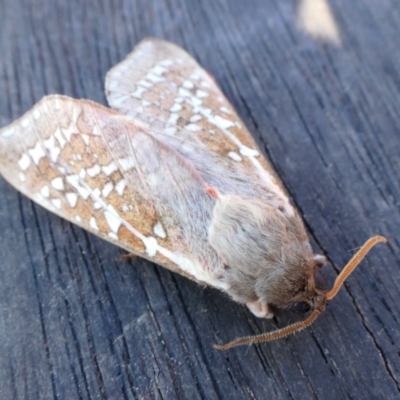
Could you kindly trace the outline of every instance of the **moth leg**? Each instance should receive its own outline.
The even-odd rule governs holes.
[[[258,300],[257,301],[247,302],[246,305],[249,309],[256,317],[261,318],[267,318],[269,319],[274,317],[274,313],[269,305]]]
[[[131,258],[133,258],[137,257],[137,255],[133,253],[128,253],[126,254],[120,256],[122,257],[120,257],[122,261],[125,261]]]

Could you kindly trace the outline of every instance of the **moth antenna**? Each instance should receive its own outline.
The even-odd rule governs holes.
[[[237,339],[224,345],[214,345],[214,348],[220,350],[226,350],[241,345],[259,343],[276,340],[287,336],[293,333],[298,332],[311,325],[322,312],[321,310],[316,309],[306,320],[292,324],[284,328],[279,329],[275,331],[253,336],[249,336]],[[375,236],[366,241],[359,251],[355,254],[341,272],[336,279],[332,289],[325,296],[327,302],[331,301],[336,295],[347,278],[354,270],[371,249],[373,247],[380,242],[386,243],[387,242],[386,238],[379,236]]]
[[[315,310],[306,320],[292,324],[284,328],[279,329],[275,331],[252,336],[243,337],[235,340],[224,345],[214,345],[213,348],[220,350],[227,350],[233,347],[246,344],[262,343],[263,342],[271,341],[285,337],[291,334],[302,330],[312,324],[316,318],[320,315],[321,311]]]
[[[326,294],[327,301],[331,301],[336,295],[347,278],[354,270],[371,249],[373,247],[380,242],[386,243],[387,239],[381,236],[376,236],[367,240],[363,246],[359,250],[352,258],[344,268],[341,272],[336,279],[332,289]]]

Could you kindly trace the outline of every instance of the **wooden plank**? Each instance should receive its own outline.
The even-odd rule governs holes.
[[[389,245],[377,247],[346,284],[345,288],[310,330],[274,343],[217,353],[211,344],[285,325],[298,316],[282,312],[273,322],[260,320],[213,289],[206,289],[141,259],[122,262],[118,257],[124,252],[63,221],[25,199],[0,178],[0,383],[0,399],[75,398],[84,399],[157,398],[260,398],[288,399],[317,398],[398,398],[400,390],[399,321],[400,145],[400,116],[396,105],[400,104],[400,56],[396,46],[400,31],[400,16],[396,0],[352,2],[333,0],[329,3],[340,34],[341,44],[314,38],[298,28],[298,1],[249,0],[245,2],[164,0],[153,2],[121,0],[105,1],[0,0],[0,124],[5,125],[26,111],[45,94],[60,93],[106,104],[102,86],[108,69],[124,57],[140,39],[150,35],[167,39],[187,48],[214,76],[272,162],[305,220],[315,250],[325,254],[330,262],[323,272],[330,283],[355,249],[374,233],[387,236]]]

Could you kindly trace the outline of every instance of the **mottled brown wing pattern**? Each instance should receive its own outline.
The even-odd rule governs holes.
[[[280,197],[288,211],[293,212],[272,169],[260,154],[254,141],[242,122],[213,79],[189,54],[174,44],[156,39],[146,39],[138,45],[126,59],[110,70],[106,79],[106,92],[109,103],[115,110],[147,123],[154,133],[160,132],[165,136],[168,143],[178,137],[188,143],[190,135],[207,148],[208,152],[217,154],[216,163],[226,164],[226,169],[243,173],[256,184],[266,186]]]
[[[265,160],[259,153],[252,138],[209,74],[200,67],[185,51],[170,43],[150,38],[142,42],[126,59],[111,70],[106,79],[107,96],[115,112],[91,101],[71,99],[63,96],[50,96],[45,98],[21,118],[0,131],[1,174],[20,191],[47,209],[128,250],[198,281],[224,289],[220,276],[222,261],[210,246],[207,234],[215,201],[207,194],[206,187],[214,187],[219,193],[262,200],[291,216],[294,211]]]
[[[190,210],[190,203],[195,207],[199,201],[206,202],[206,207],[211,207],[200,178],[194,175],[177,153],[161,145],[130,119],[91,101],[81,100],[56,95],[46,97],[22,117],[0,131],[0,152],[2,159],[0,171],[4,178],[24,194],[42,206],[64,218],[128,250],[200,282],[212,284],[208,275],[202,276],[203,266],[198,263],[195,250],[190,247],[184,239],[186,232],[181,228],[183,216],[167,217],[165,210],[169,195],[179,205],[180,201],[186,203],[179,208]],[[175,194],[173,180],[182,180],[186,183],[180,188],[182,195]],[[192,232],[200,240],[205,240],[205,232]],[[211,266],[215,260],[204,260]],[[166,170],[174,170],[166,175]]]

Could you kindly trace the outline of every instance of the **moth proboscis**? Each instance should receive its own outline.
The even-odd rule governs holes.
[[[111,109],[88,100],[78,100],[59,95],[47,96],[19,119],[0,130],[0,172],[6,180],[31,199],[52,212],[135,254],[148,259],[198,282],[222,290],[238,303],[245,304],[257,317],[273,317],[272,305],[284,308],[293,303],[304,302],[315,312],[299,325],[259,337],[248,338],[220,348],[278,338],[309,325],[333,296],[322,288],[319,270],[325,263],[325,257],[313,254],[302,220],[290,203],[280,182],[238,116],[213,79],[191,56],[174,44],[155,39],[147,39],[140,43],[127,58],[109,71],[106,80],[106,93]],[[365,245],[367,250],[375,243],[385,239],[377,237]],[[335,289],[341,286],[342,274]]]

